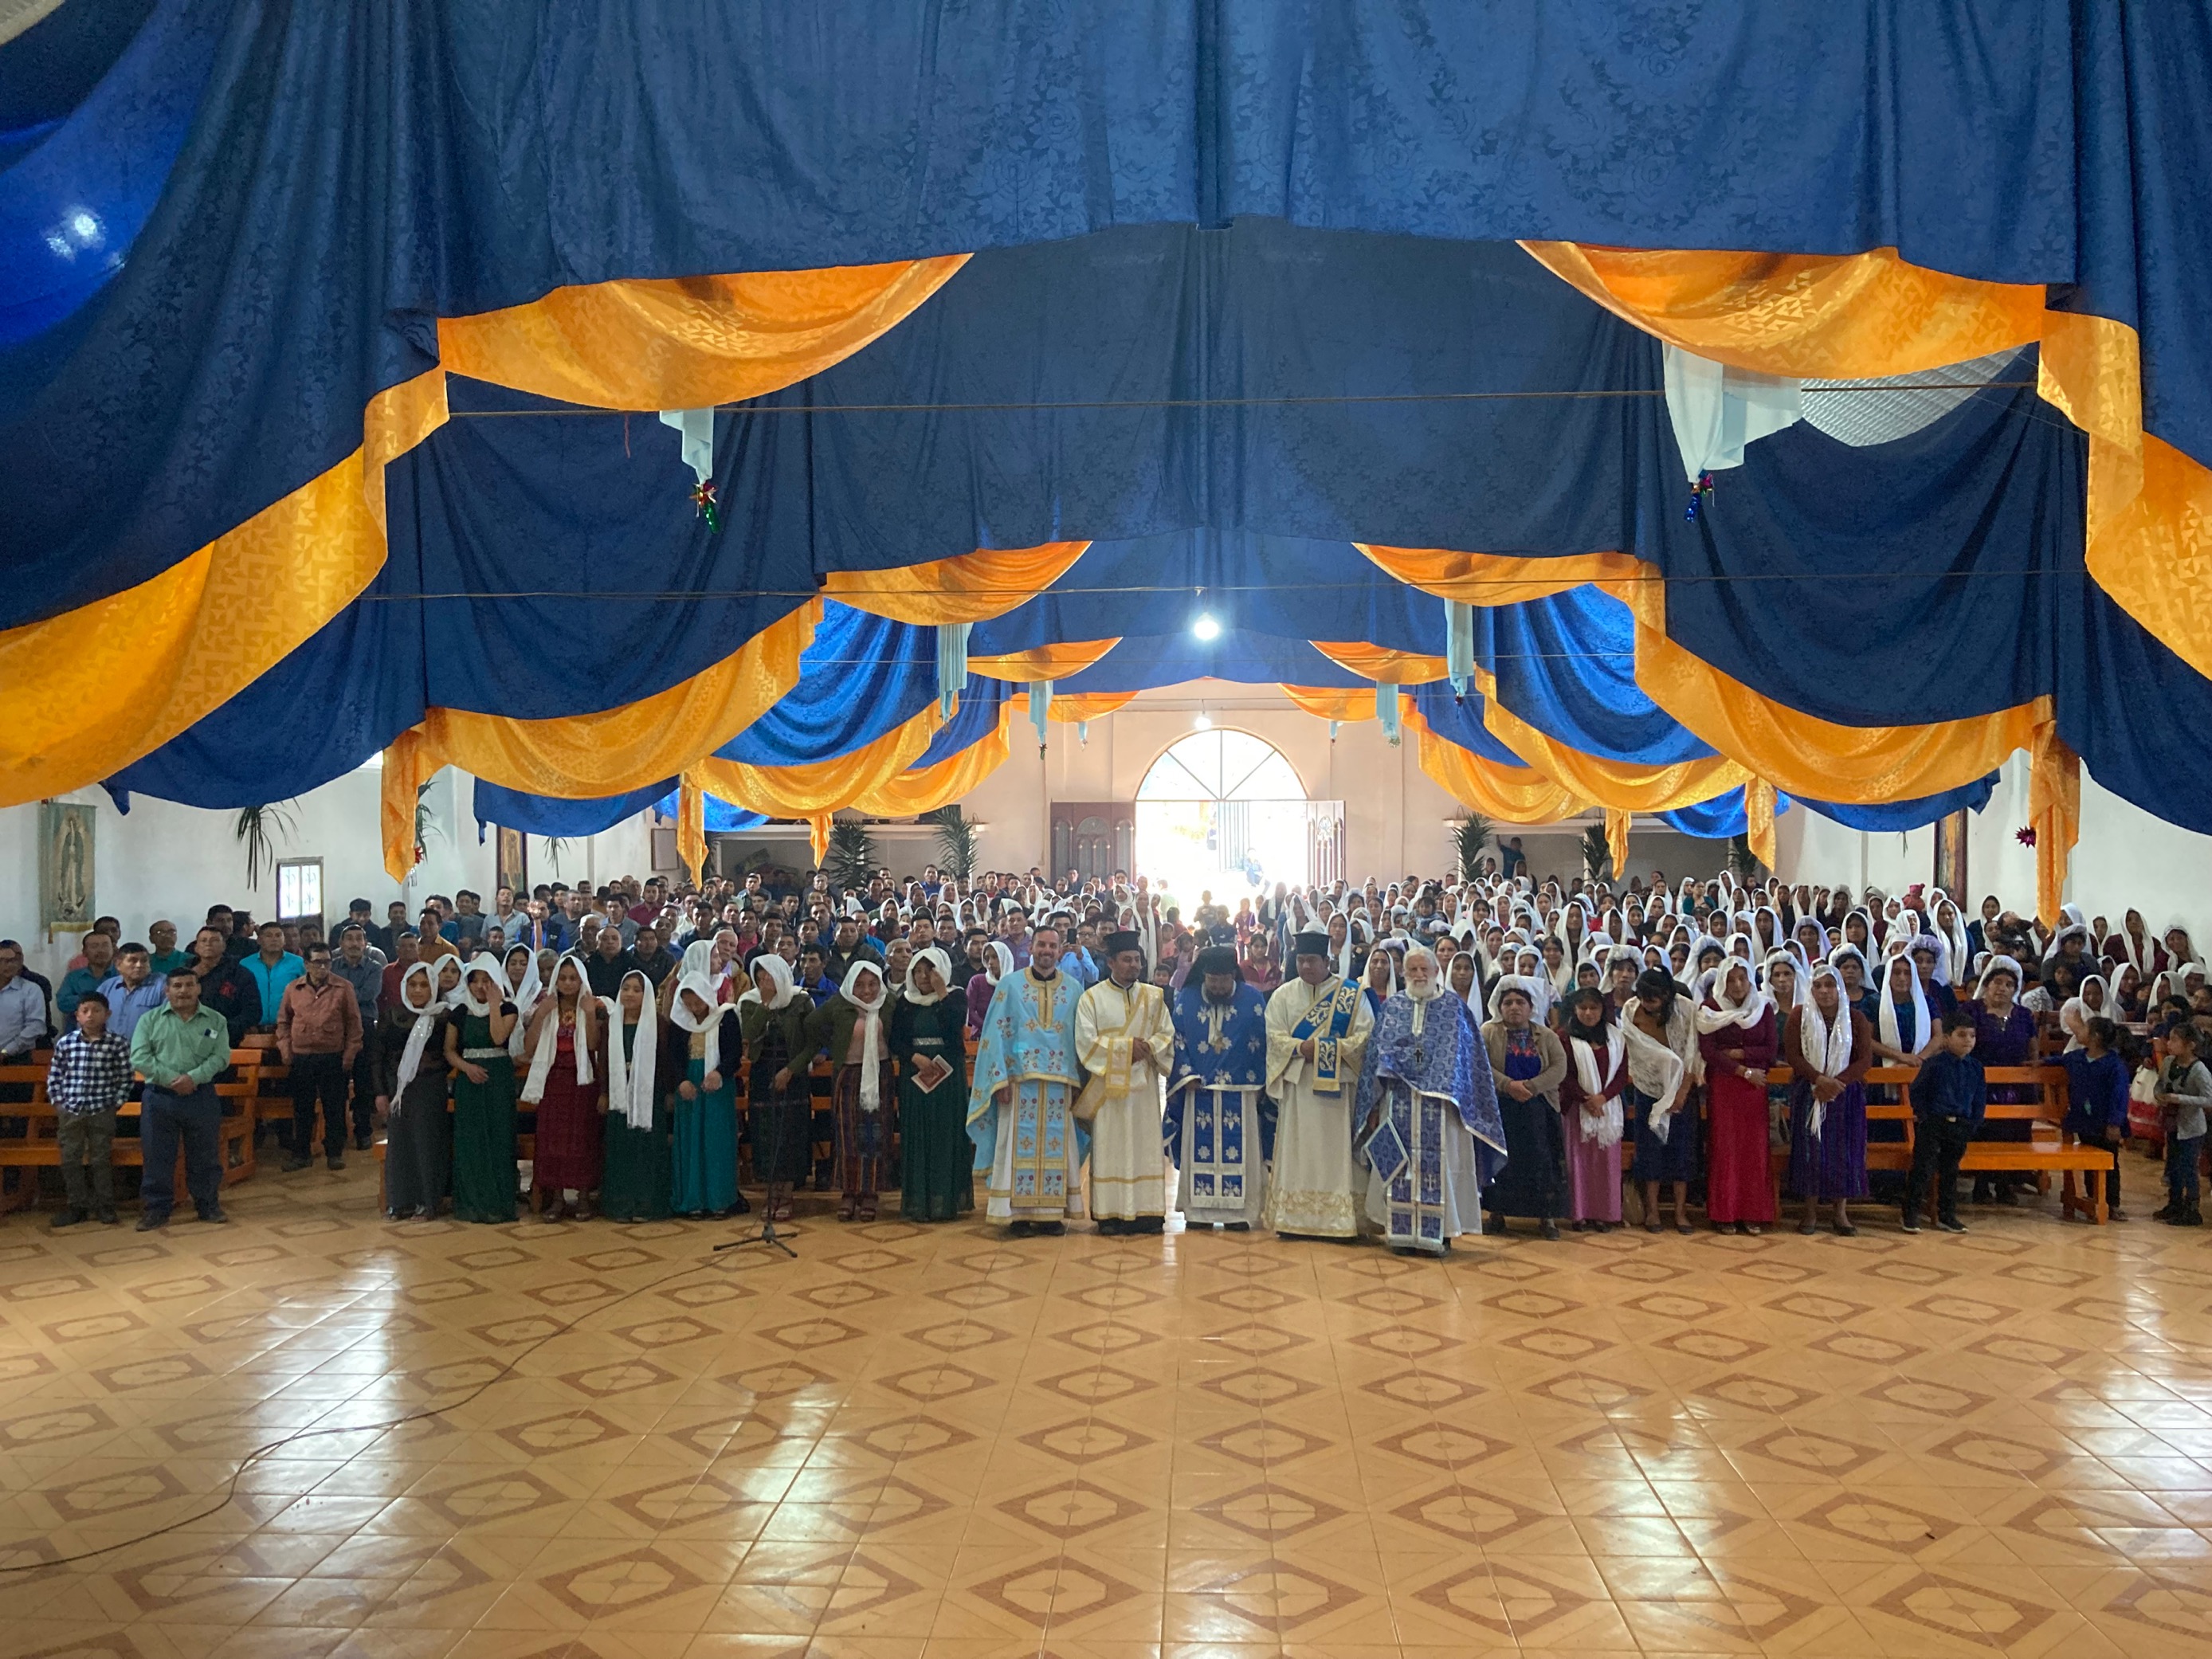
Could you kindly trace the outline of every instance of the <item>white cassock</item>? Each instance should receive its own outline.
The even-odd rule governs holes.
[[[1353,1115],[1364,1049],[1374,1024],[1365,997],[1357,986],[1332,975],[1315,988],[1297,978],[1285,981],[1270,998],[1267,1012],[1268,1092],[1278,1103],[1279,1113],[1267,1206],[1267,1224],[1279,1231],[1334,1237],[1356,1237],[1359,1227],[1354,1192],[1364,1192],[1366,1173],[1353,1158]],[[1317,1054],[1309,1060],[1300,1050],[1308,1036],[1316,1039]]]
[[[1075,1106],[1076,1118],[1088,1125],[1092,1138],[1090,1159],[1091,1214],[1101,1221],[1164,1217],[1167,1208],[1162,1133],[1162,1085],[1174,1053],[1175,1029],[1161,988],[1141,981],[1125,988],[1108,979],[1085,990],[1076,1009],[1077,1051],[1089,1080]],[[1142,1039],[1152,1051],[1149,1059],[1133,1058],[1132,1043]]]

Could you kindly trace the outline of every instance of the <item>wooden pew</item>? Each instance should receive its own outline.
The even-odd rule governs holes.
[[[59,1169],[58,1115],[46,1097],[48,1053],[39,1051],[30,1064],[0,1067],[0,1085],[30,1085],[32,1098],[26,1102],[0,1102],[0,1122],[20,1121],[22,1129],[0,1134],[0,1168]],[[223,1105],[218,1148],[226,1187],[248,1178],[257,1171],[254,1138],[264,1048],[243,1048],[232,1050],[232,1067],[210,1089]],[[117,1133],[110,1162],[114,1168],[143,1167],[143,1147],[139,1135]],[[0,1212],[36,1205],[39,1182],[35,1175],[25,1179],[17,1192],[0,1199]],[[127,1100],[118,1109],[118,1126],[139,1119],[141,1104]],[[180,1197],[185,1191],[184,1161],[179,1152],[175,1189]]]

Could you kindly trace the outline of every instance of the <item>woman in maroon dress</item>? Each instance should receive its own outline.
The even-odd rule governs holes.
[[[1755,1235],[1777,1218],[1771,1167],[1767,1073],[1778,1048],[1777,1018],[1772,1001],[1750,983],[1749,964],[1732,958],[1698,1013],[1698,1027],[1709,1093],[1707,1214],[1715,1229]]]
[[[589,1218],[588,1195],[600,1185],[605,1139],[602,1118],[606,1102],[598,1000],[589,994],[583,964],[572,954],[561,959],[554,973],[552,988],[532,1012],[522,1046],[528,1069],[520,1096],[522,1104],[536,1110],[532,1183],[543,1196],[542,1216],[548,1222],[562,1219],[567,1204],[574,1203],[575,1219]]]

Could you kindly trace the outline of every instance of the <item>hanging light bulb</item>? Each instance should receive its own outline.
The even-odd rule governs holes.
[[[1193,727],[1194,731],[1203,732],[1211,730],[1213,724],[1208,714],[1202,708],[1194,720]]]
[[[1219,623],[1208,612],[1201,611],[1192,623],[1192,632],[1194,637],[1203,642],[1210,642],[1217,639],[1222,632]]]

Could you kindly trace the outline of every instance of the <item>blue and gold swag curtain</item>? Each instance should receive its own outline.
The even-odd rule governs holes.
[[[706,21],[658,0],[628,8],[407,3],[377,14],[167,0],[71,109],[1,113],[0,262],[33,307],[0,342],[0,674],[18,691],[0,763],[10,799],[71,787],[151,759],[142,788],[249,787],[230,746],[248,732],[276,776],[327,777],[383,742],[604,793],[605,769],[549,763],[542,723],[687,708],[687,754],[654,753],[640,787],[732,740],[789,688],[811,621],[787,558],[812,579],[1014,548],[1211,531],[1508,560],[1628,560],[1574,571],[1634,613],[1634,684],[1711,757],[1629,743],[1631,706],[1492,677],[1495,710],[1595,761],[1766,771],[1826,744],[1869,797],[1969,782],[1999,744],[2036,745],[2058,812],[2068,750],[2128,799],[2203,828],[2212,805],[2166,735],[2194,723],[2212,647],[2192,619],[2212,429],[2205,222],[2178,186],[2212,157],[2212,25],[2198,8],[1890,3],[1796,10],[1714,0],[1625,40],[1613,6],[1154,5],[1108,17],[1043,16],[1014,4],[870,9],[867,28],[773,13]],[[1948,502],[1911,556],[1933,622],[1856,686],[1776,620],[1832,638],[1808,583],[1883,546],[1856,484],[1804,498],[1783,465],[1802,429],[1759,444],[1699,522],[1680,522],[1679,459],[1654,398],[1659,338],[1785,374],[1891,373],[1853,319],[1881,316],[1896,339],[2041,345],[2009,428],[1932,461],[1921,483]],[[640,586],[750,611],[706,624],[613,621],[629,650],[555,650],[585,588],[559,531],[516,586],[432,586],[441,549],[479,546],[471,514],[535,496],[559,526],[587,517],[555,469],[493,470],[452,497],[453,426],[492,423],[453,373],[634,412],[769,396],[718,422],[715,473],[740,544],[684,573],[679,531],[655,543]],[[1759,596],[1745,565],[1786,543],[1808,570],[1794,596]],[[1302,636],[1409,651],[1382,611]],[[1436,598],[1466,573],[1393,554],[1392,574]],[[2008,571],[1973,513],[2031,532]],[[1600,390],[1530,418],[1485,398]],[[883,387],[933,412],[852,413],[850,397]],[[1870,487],[1916,499],[1902,459],[1873,455]],[[1030,406],[1018,416],[947,407],[993,387]],[[694,338],[706,323],[713,364],[633,345]],[[1159,636],[1139,621],[1039,643]],[[281,686],[285,722],[255,719],[254,698]]]

